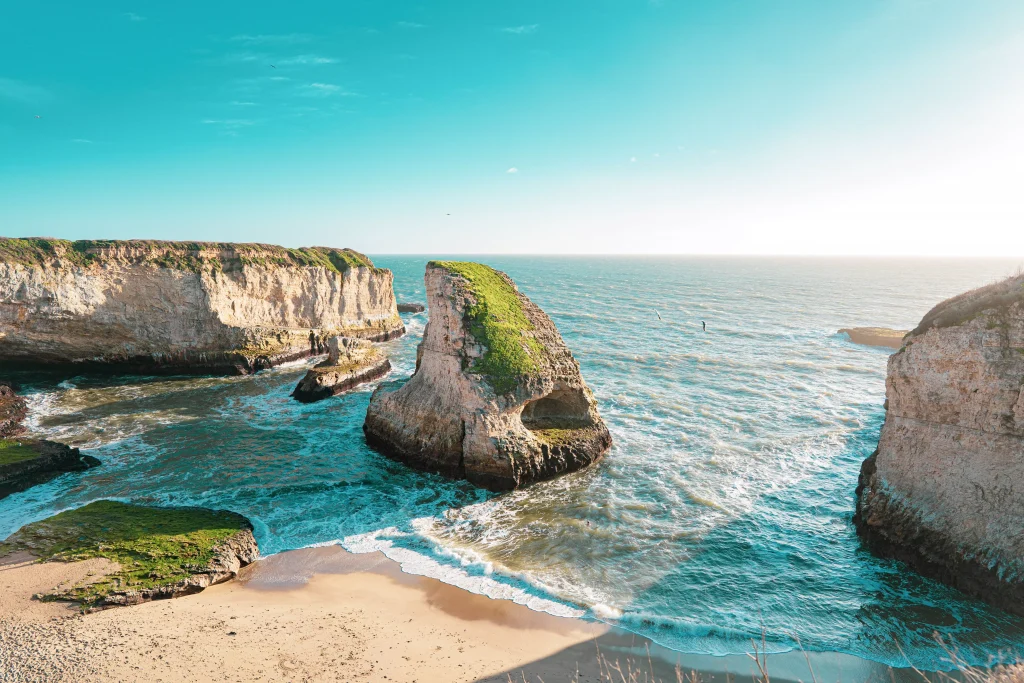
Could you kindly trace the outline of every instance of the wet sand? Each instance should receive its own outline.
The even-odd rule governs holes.
[[[511,680],[549,683],[601,681],[597,652],[623,669],[640,668],[667,682],[676,680],[676,663],[687,673],[699,671],[704,682],[750,680],[754,663],[747,657],[683,656],[608,625],[546,615],[513,603],[472,594],[432,579],[404,574],[396,564],[378,554],[352,555],[335,546],[292,551],[266,558],[244,569],[238,580],[215,586],[197,595],[82,615],[66,604],[35,601],[31,595],[102,570],[102,562],[31,564],[25,556],[6,559],[0,567],[0,681],[384,681],[402,683],[506,683]],[[890,669],[850,656],[814,654],[811,658],[817,681],[893,681]],[[773,680],[813,680],[802,653],[769,656]],[[896,680],[911,678],[897,669]]]

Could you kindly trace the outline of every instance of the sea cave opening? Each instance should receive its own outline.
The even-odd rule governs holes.
[[[558,389],[541,398],[526,404],[521,412],[521,419],[524,426],[533,431],[551,429],[577,429],[590,426],[592,422],[587,399],[582,389]]]

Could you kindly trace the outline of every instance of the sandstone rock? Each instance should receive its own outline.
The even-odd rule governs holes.
[[[93,365],[120,371],[248,373],[285,361],[323,353],[326,339],[336,334],[378,340],[395,337],[405,332],[395,305],[391,271],[375,268],[368,258],[352,251],[319,247],[295,249],[255,244],[137,241],[78,241],[0,238],[0,362]]]
[[[915,569],[1015,613],[1024,615],[1024,275],[963,295],[938,305],[906,339],[904,348],[889,358],[887,382],[887,412],[877,451],[865,461],[860,478],[855,523],[860,534],[875,552],[904,560]]]
[[[896,349],[901,348],[903,339],[909,331],[905,330],[897,330],[886,328],[869,327],[871,328],[848,328],[840,329],[839,333],[846,333],[854,343],[872,346],[886,347]]]
[[[364,383],[378,379],[388,373],[391,368],[390,362],[382,351],[369,342],[355,339],[333,337],[328,340],[329,355],[327,359],[309,370],[291,395],[301,402],[308,403],[324,399],[341,393]]]
[[[21,424],[27,414],[27,406],[25,401],[17,394],[12,386],[0,381],[0,439],[22,433],[24,429]]]
[[[594,398],[580,374],[579,366],[549,318],[518,290],[509,277],[484,265],[463,262],[430,262],[425,277],[430,315],[418,353],[416,373],[399,389],[378,388],[372,396],[364,426],[368,443],[382,452],[414,466],[465,478],[480,486],[495,490],[507,490],[585,467],[599,458],[611,444],[611,437],[598,412]]]
[[[63,444],[45,440],[26,439],[15,438],[0,441],[0,499],[14,493],[48,481],[66,472],[81,471],[101,464],[96,458],[81,454],[78,448],[71,448]]]
[[[399,303],[397,306],[397,310],[401,313],[417,313],[422,312],[426,309],[422,304],[416,303]]]

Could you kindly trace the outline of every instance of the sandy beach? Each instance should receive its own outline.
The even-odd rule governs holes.
[[[352,555],[335,546],[294,551],[265,558],[244,569],[238,580],[217,585],[193,596],[83,614],[65,603],[42,603],[31,596],[65,582],[77,582],[103,571],[104,561],[36,564],[25,554],[6,558],[0,569],[0,681],[380,681],[412,683],[539,681],[600,681],[597,651],[625,670],[628,660],[666,681],[676,681],[675,664],[681,663],[688,675],[697,670],[706,682],[749,678],[753,664],[747,657],[682,657],[641,638],[601,624],[552,616],[509,602],[472,594],[432,579],[402,573],[396,564],[378,554]],[[890,680],[889,669],[844,655],[813,655],[812,661],[820,680]],[[775,680],[811,680],[802,653],[772,656]]]

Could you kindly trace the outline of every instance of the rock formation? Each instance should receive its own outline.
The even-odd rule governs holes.
[[[1019,276],[951,299],[935,307],[907,337],[903,349],[891,356],[888,363],[886,416],[877,451],[866,460],[861,471],[855,522],[859,533],[876,553],[901,559],[920,571],[1012,612],[1024,615],[1024,276]]]
[[[198,592],[209,586],[235,577],[240,568],[256,560],[259,554],[251,523],[244,517],[233,512],[200,508],[170,508],[142,506],[107,500],[101,500],[24,526],[0,544],[0,557],[19,551],[28,552],[43,561],[69,561],[104,558],[111,561],[104,575],[92,577],[81,583],[36,596],[46,600],[66,600],[78,602],[87,609],[136,604],[151,600],[177,597]]]
[[[582,378],[577,363],[548,316],[519,291],[508,276],[481,264],[461,262],[430,262],[425,277],[430,317],[418,350],[416,373],[396,391],[382,386],[372,396],[363,428],[370,446],[414,466],[465,478],[480,486],[495,490],[507,490],[585,467],[599,458],[611,444],[611,436],[598,414],[594,398]]]
[[[0,498],[50,480],[63,473],[84,470],[101,464],[96,458],[81,454],[78,448],[71,448],[63,444],[45,440],[25,439],[0,440]]]
[[[398,303],[397,310],[401,313],[417,313],[422,312],[426,309],[422,304],[416,303],[403,303]]]
[[[335,337],[328,339],[328,358],[309,370],[291,395],[301,402],[310,403],[330,397],[351,389],[361,384],[381,378],[390,371],[391,365],[385,354],[371,343],[363,340]]]
[[[839,333],[847,334],[853,343],[871,346],[877,346],[898,349],[902,347],[903,338],[908,334],[908,330],[897,330],[886,328],[870,327],[872,328],[849,328],[839,329]]]
[[[0,238],[0,362],[97,365],[122,371],[248,373],[282,362],[324,352],[325,339],[337,334],[383,341],[405,332],[395,305],[391,271],[375,268],[368,258],[353,251],[319,247],[296,249],[257,244],[139,241],[78,241]]]
[[[0,439],[22,433],[24,429],[21,424],[27,414],[27,405],[23,398],[17,395],[13,387],[5,382],[0,382]]]

